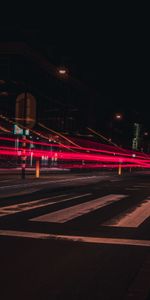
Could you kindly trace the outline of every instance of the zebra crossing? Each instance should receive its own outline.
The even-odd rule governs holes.
[[[135,228],[140,226],[150,215],[150,197],[148,197],[137,206],[136,206],[127,212],[124,212],[120,215],[110,220],[106,223],[103,224],[107,226],[122,227],[126,227]]]
[[[8,206],[7,206],[0,208],[0,217],[2,216],[6,216],[21,212],[29,211],[35,209],[42,207],[50,206],[57,203],[61,203],[67,201],[80,198],[86,196],[90,195],[90,193],[86,193],[78,196],[68,197],[64,197],[68,195],[59,195],[51,197],[43,198],[39,200],[29,201],[31,202],[25,202],[20,204],[16,204]],[[58,198],[63,198],[60,200],[55,200]]]
[[[3,217],[8,217],[12,215],[17,215],[24,212],[30,212],[38,210],[38,214],[32,217],[30,216],[28,220],[35,223],[42,222],[52,224],[61,224],[68,223],[73,220],[80,218],[82,223],[82,217],[91,213],[92,212],[96,212],[98,211],[100,215],[102,208],[111,206],[117,202],[123,201],[124,203],[128,198],[130,194],[107,194],[103,196],[99,197],[95,197],[92,193],[78,194],[65,194],[57,195],[37,200],[29,201],[25,201],[21,203],[6,205],[0,207],[0,219]],[[102,224],[100,222],[99,226],[110,227],[138,228],[142,223],[150,217],[150,196],[146,197],[148,198],[144,198],[136,205],[134,204],[132,208],[123,210],[122,212],[112,217]],[[40,211],[41,208],[45,208],[46,212],[44,213]],[[63,203],[65,203],[65,207],[61,207]],[[57,207],[54,205],[57,204]]]
[[[49,213],[39,217],[32,219],[34,221],[39,221],[59,223],[64,223],[81,216],[98,209],[110,204],[111,204],[116,201],[118,201],[126,197],[125,195],[118,195],[111,194],[106,196],[98,198],[95,199],[90,201],[75,205],[71,207],[65,208],[58,211]]]

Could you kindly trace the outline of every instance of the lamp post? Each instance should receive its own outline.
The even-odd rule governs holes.
[[[59,74],[62,75],[66,75],[66,69],[62,69],[62,68],[58,70]]]
[[[113,135],[115,138],[116,139],[120,131],[120,126],[122,122],[123,118],[123,114],[121,113],[115,113],[112,118],[111,123],[111,127],[112,141],[113,139]]]
[[[67,68],[63,66],[61,66],[57,68],[57,74],[58,74],[60,79],[66,79],[68,77],[68,73],[69,73]]]
[[[63,82],[69,79],[69,71],[67,67],[63,65],[60,65],[57,69],[57,76],[60,82],[60,89],[61,87],[63,91],[65,91],[64,99],[65,104],[63,112],[63,130],[66,130],[68,118],[67,119],[68,113],[68,106],[69,90],[67,85],[68,84]],[[65,87],[65,89],[63,88]],[[64,84],[64,87],[63,86]]]
[[[21,158],[22,156],[21,171],[21,178],[25,180],[26,174],[26,136],[27,132],[26,127],[28,128],[32,128],[34,126],[36,119],[36,101],[34,97],[29,93],[26,91],[21,94],[17,96],[16,101],[16,121],[23,126],[22,143],[22,153]]]
[[[117,113],[114,115],[114,119],[117,120],[122,120],[123,117],[121,113]]]

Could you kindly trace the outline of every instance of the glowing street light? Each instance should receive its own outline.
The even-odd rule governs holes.
[[[116,121],[117,120],[121,120],[122,118],[122,114],[120,113],[116,113],[115,116]]]
[[[58,70],[59,74],[64,75],[65,75],[67,71],[64,69],[60,69]]]
[[[57,71],[57,72],[60,77],[65,78],[68,76],[68,69],[65,67],[62,66],[58,68]]]

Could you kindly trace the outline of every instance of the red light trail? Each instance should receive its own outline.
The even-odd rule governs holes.
[[[125,149],[121,148],[114,144],[110,146],[110,145],[103,144],[96,142],[84,140],[80,138],[68,138],[64,136],[64,135],[50,129],[49,130],[51,131],[59,136],[59,141],[54,143],[54,139],[50,139],[42,134],[32,130],[30,131],[35,134],[49,141],[50,142],[46,142],[34,141],[30,139],[26,139],[26,149],[21,148],[24,142],[22,138],[17,137],[17,146],[15,148],[16,138],[10,137],[0,137],[0,152],[1,160],[7,156],[12,157],[21,157],[25,150],[24,154],[27,158],[32,156],[34,159],[39,158],[48,157],[46,158],[57,160],[58,163],[65,165],[66,163],[68,167],[73,168],[118,168],[118,164],[123,168],[139,167],[140,168],[150,168],[150,155],[143,153],[139,152]],[[0,115],[0,118],[12,124],[16,124],[4,116]],[[48,129],[48,128],[41,124],[39,124],[42,128]],[[60,142],[62,137],[64,143]],[[90,131],[96,132],[94,131],[90,129]],[[42,149],[45,147],[46,149]]]
[[[119,155],[114,155],[114,153],[109,152],[109,156],[107,152],[107,154],[80,152],[62,151],[64,148],[63,146],[62,149],[59,144],[59,148],[57,151],[52,150],[30,149],[26,149],[25,152],[26,157],[30,157],[32,152],[33,157],[36,158],[41,158],[45,156],[46,157],[52,159],[50,158],[56,157],[59,162],[59,163],[68,162],[68,164],[72,163],[73,162],[77,162],[76,167],[79,166],[79,162],[84,168],[90,167],[99,168],[97,167],[113,168],[117,168],[120,163],[123,169],[124,168],[135,167],[150,168],[150,157],[149,159],[141,156],[140,158],[136,157],[128,157],[121,154]],[[0,155],[3,156],[20,157],[24,149],[20,147],[17,149],[14,147],[4,146],[0,146]]]
[[[72,149],[80,151],[85,151],[85,153],[87,152],[104,153],[108,155],[120,156],[121,155],[124,157],[130,157],[134,155],[135,155],[136,158],[147,159],[149,158],[150,160],[150,155],[144,153],[136,152],[136,151],[134,152],[130,150],[126,150],[126,153],[120,152],[117,151],[119,150],[114,147],[113,146],[113,151],[109,149],[109,146],[105,145],[102,144],[108,150],[96,149],[94,148],[81,147],[65,145],[61,143],[57,144],[58,143],[51,143],[39,142],[26,139],[26,143],[29,144],[44,146],[59,148],[65,149],[64,148],[72,150],[70,149]],[[4,141],[13,142],[15,143],[16,138],[12,138],[0,137],[0,141]],[[23,139],[19,139],[19,143],[23,143]],[[100,148],[101,144],[98,145]],[[98,144],[98,143],[94,143],[97,144]]]

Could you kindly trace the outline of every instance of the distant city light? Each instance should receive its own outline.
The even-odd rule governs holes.
[[[64,69],[59,69],[59,74],[64,74],[62,75],[66,74],[67,71]]]
[[[117,114],[116,112],[115,117],[117,120],[121,120],[122,118],[122,114],[118,113]]]
[[[57,71],[60,76],[62,76],[62,78],[66,78],[68,74],[68,69],[66,67],[62,66],[61,66],[57,68]]]

